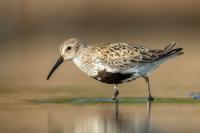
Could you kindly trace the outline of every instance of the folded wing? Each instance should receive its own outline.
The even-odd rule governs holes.
[[[164,58],[170,57],[174,57],[178,55],[183,54],[182,49],[183,48],[173,48],[177,45],[175,43],[167,46],[163,49],[149,49],[142,46],[134,45],[135,44],[119,43],[103,43],[96,46],[95,53],[98,54],[98,58],[100,59],[103,64],[108,66],[111,68],[116,69],[119,71],[125,70],[133,67],[140,64],[150,63]]]

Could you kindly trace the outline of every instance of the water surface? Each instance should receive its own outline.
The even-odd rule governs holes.
[[[164,132],[168,133],[179,132],[185,133],[190,132],[194,133],[199,131],[200,129],[199,125],[200,121],[200,103],[192,101],[179,103],[175,102],[167,102],[167,100],[164,102],[155,102],[151,103],[147,102],[142,98],[140,98],[140,102],[132,100],[132,102],[127,103],[122,101],[128,98],[122,98],[122,100],[118,102],[112,102],[108,99],[100,98],[90,98],[90,102],[88,99],[80,98],[76,98],[75,101],[79,99],[79,103],[67,102],[69,103],[63,102],[58,103],[56,102],[48,102],[48,98],[45,102],[41,102],[41,99],[34,99],[32,103],[29,101],[19,103],[1,104],[0,107],[0,132],[5,133],[17,133],[15,132],[24,133],[70,133],[145,133],[149,132],[156,133],[156,132],[160,133]]]

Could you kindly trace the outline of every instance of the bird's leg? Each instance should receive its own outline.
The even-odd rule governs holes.
[[[143,77],[145,80],[147,84],[148,92],[148,101],[153,101],[154,99],[151,95],[150,85],[149,78],[147,76],[143,76]]]
[[[118,97],[119,92],[117,88],[117,84],[114,84],[114,94],[112,98],[113,100],[117,100],[117,95]]]

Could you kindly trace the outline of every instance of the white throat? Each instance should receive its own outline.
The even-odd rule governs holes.
[[[79,56],[75,57],[72,59],[72,60],[77,67],[81,69],[81,61]]]

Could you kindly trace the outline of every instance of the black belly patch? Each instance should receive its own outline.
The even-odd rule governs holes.
[[[107,72],[104,70],[105,71],[100,71],[97,76],[93,77],[94,78],[99,81],[106,83],[113,84],[115,84],[124,83],[122,82],[132,77],[133,75],[133,73],[121,74],[123,73],[115,73]]]

